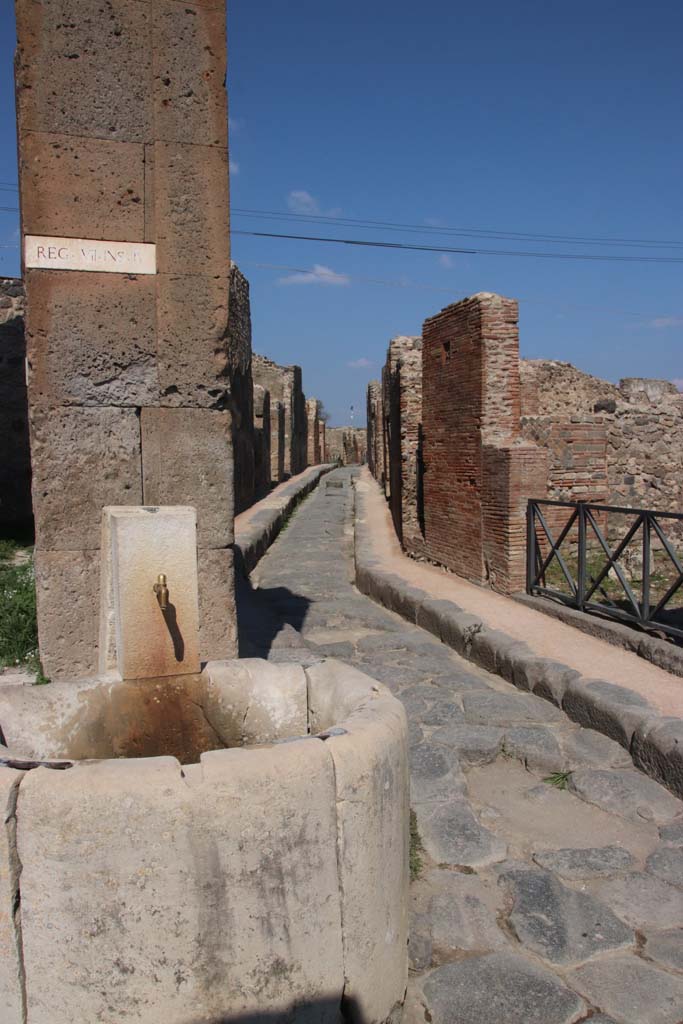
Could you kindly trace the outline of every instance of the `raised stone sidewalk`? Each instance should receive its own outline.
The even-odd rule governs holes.
[[[428,630],[467,659],[507,680],[518,688],[547,699],[577,723],[602,732],[629,751],[637,767],[683,797],[683,689],[682,680],[626,650],[620,650],[595,636],[586,636],[567,625],[432,566],[416,563],[401,554],[378,486],[365,469],[356,484],[355,557],[357,588],[384,606]]]
[[[597,731],[577,725],[553,703],[521,690],[459,655],[427,631],[368,600],[354,587],[353,492],[349,470],[338,470],[323,479],[267,553],[239,597],[245,652],[283,661],[338,657],[388,685],[404,704],[410,721],[411,801],[416,820],[410,949],[411,974],[404,1020],[407,1024],[594,1024],[679,1024],[683,1016],[683,803],[637,769],[623,746]]]

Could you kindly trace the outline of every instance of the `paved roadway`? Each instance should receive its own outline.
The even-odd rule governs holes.
[[[471,665],[432,637],[359,594],[353,584],[353,493],[350,469],[331,473],[304,503],[256,569],[257,591],[242,588],[239,604],[242,655],[300,661],[327,655],[342,659],[387,685],[404,704],[410,721],[411,799],[422,844],[420,876],[411,884],[410,983],[404,1021],[440,1024],[569,1024],[590,1019],[591,1024],[683,1024],[683,804],[662,787],[635,770],[626,751],[603,735],[574,725],[557,708]]]

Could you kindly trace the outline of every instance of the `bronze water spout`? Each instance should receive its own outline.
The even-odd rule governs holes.
[[[160,573],[157,578],[157,582],[153,585],[153,589],[157,597],[158,602],[162,611],[166,611],[168,609],[169,597],[169,590],[167,584],[167,578],[166,574]]]

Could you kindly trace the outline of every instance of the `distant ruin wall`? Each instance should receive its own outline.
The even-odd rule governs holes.
[[[31,476],[25,355],[26,347],[24,330],[25,302],[22,282],[18,279],[0,279],[0,436],[2,443],[0,454],[0,525],[23,530],[32,524]]]
[[[271,416],[270,395],[268,391],[259,385],[253,386],[254,432],[254,500],[259,500],[267,494],[271,485]]]
[[[266,357],[254,353],[252,364],[253,381],[269,391],[271,398],[271,407],[275,401],[283,405],[284,432],[283,477],[289,477],[304,470],[307,459],[307,429],[305,399],[302,389],[301,368],[297,366],[281,366]]]
[[[367,434],[365,428],[347,427],[327,427],[326,432],[327,457],[330,462],[340,461],[344,465],[360,464],[366,461],[367,443]]]
[[[384,405],[389,411],[384,424],[387,433],[386,446],[389,464],[390,492],[390,507],[397,535],[406,550],[415,553],[422,551],[424,547],[423,531],[421,430],[422,408],[422,339],[418,337],[399,336],[390,341],[383,378],[385,390]]]
[[[307,464],[311,466],[317,465],[321,463],[320,435],[320,429],[319,412],[320,404],[318,400],[314,398],[306,399],[307,429]]]
[[[232,428],[234,459],[235,500],[235,513],[241,512],[254,501],[256,492],[255,475],[255,446],[252,369],[252,340],[249,283],[236,265],[232,262],[230,275],[229,310],[228,326],[230,342],[227,351],[227,373],[230,379],[230,407],[232,415]]]
[[[524,436],[548,448],[551,460],[547,495],[562,500],[591,500],[632,507],[642,507],[668,511],[683,511],[683,397],[670,381],[628,378],[615,385],[580,371],[570,364],[556,361],[522,360],[520,367],[522,383],[522,429]]]

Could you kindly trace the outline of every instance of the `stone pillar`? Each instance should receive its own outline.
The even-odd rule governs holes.
[[[233,567],[233,496],[229,366],[231,355],[227,320],[230,277],[227,135],[225,8],[223,0],[180,3],[175,0],[107,0],[106,10],[83,0],[16,0],[18,42],[16,72],[22,234],[156,245],[156,274],[94,272],[90,270],[26,269],[30,421],[36,539],[36,575],[41,658],[46,674],[55,680],[88,676],[97,669],[101,508],[106,505],[189,504],[198,510],[200,645],[202,658],[230,657],[236,650]]]
[[[301,383],[301,368],[297,366],[281,366],[266,357],[254,354],[252,361],[253,380],[268,390],[271,396],[271,410],[276,402],[282,403],[284,422],[284,438],[283,471],[278,480],[294,475],[302,471],[306,465],[306,406]]]
[[[520,391],[517,302],[494,294],[481,293],[444,309],[440,314],[425,321],[423,333],[423,434],[425,535],[427,555],[468,579],[507,593],[522,589],[524,581],[524,529],[527,498],[545,495],[547,483],[547,453],[520,437]]]
[[[249,283],[236,265],[232,262],[230,276],[229,315],[229,345],[226,353],[228,362],[226,368],[230,383],[235,487],[235,513],[239,513],[253,503],[256,489],[255,476],[255,447],[252,366],[252,340],[249,289]]]
[[[311,466],[320,464],[320,454],[319,423],[318,413],[319,409],[319,404],[318,400],[314,398],[306,399],[307,427],[307,464]]]
[[[317,424],[318,434],[317,463],[320,464],[325,462],[325,421],[318,416]]]
[[[271,484],[271,414],[270,395],[268,391],[259,385],[254,385],[253,389],[255,449],[255,496],[257,501],[269,491]]]
[[[416,553],[423,551],[420,431],[422,411],[422,338],[399,336],[391,340],[388,350],[384,376],[388,414],[386,421],[388,435],[386,443],[389,463],[390,485],[390,507],[397,535],[406,550]]]
[[[281,401],[271,402],[271,482],[274,486],[281,482],[284,478],[285,446],[285,423],[284,406]]]
[[[24,288],[19,279],[0,279],[0,517],[0,523],[4,528],[23,532],[30,529],[32,523],[31,478],[25,357],[26,351],[24,324]]]

